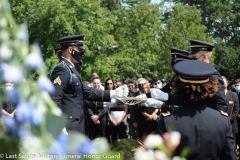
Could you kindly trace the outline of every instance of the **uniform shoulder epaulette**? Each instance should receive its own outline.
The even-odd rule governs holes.
[[[228,117],[228,113],[221,110],[220,109],[220,113],[223,115]]]
[[[62,62],[58,63],[58,65],[65,66],[66,66],[66,63],[64,61],[60,61]]]
[[[166,117],[171,115],[171,114],[168,110],[166,113],[162,113],[163,117]]]

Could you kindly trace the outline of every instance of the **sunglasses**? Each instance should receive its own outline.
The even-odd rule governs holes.
[[[107,83],[107,85],[112,85],[114,83]]]

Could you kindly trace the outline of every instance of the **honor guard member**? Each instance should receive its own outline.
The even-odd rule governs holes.
[[[214,48],[213,44],[197,40],[190,40],[191,48],[191,50],[189,54],[192,58],[199,60],[197,61],[202,61],[208,63],[210,62],[210,60],[212,53],[212,49]],[[223,81],[223,80],[221,76],[217,70],[215,70],[215,71],[211,76],[210,74],[210,79],[218,78],[218,87],[219,87],[218,91],[207,103],[208,106],[217,110],[222,110],[225,112],[227,112],[228,106],[226,101],[226,97],[224,92]],[[162,92],[160,92],[157,90],[152,90],[153,93],[148,94],[147,96],[155,99],[159,99],[165,101],[166,104],[171,105],[178,105],[183,103],[182,99],[177,95],[172,93],[170,94]]]
[[[189,52],[184,50],[174,48],[170,48],[171,56],[171,66],[173,67],[176,63],[187,60],[194,59],[190,57],[189,56]],[[178,109],[180,104],[168,104],[168,102],[164,102],[166,103],[162,106],[161,111],[164,112],[171,111],[177,109]],[[174,74],[170,80],[161,90],[161,91],[171,94],[172,90],[171,92],[172,83],[176,75]],[[181,101],[183,100],[178,100]]]
[[[210,99],[207,104],[210,107],[218,110],[222,110],[225,112],[229,111],[228,110],[228,106],[224,90],[224,82],[220,74],[216,69],[214,73],[210,75],[210,79],[212,79],[217,78],[219,83],[218,84],[218,91],[215,95],[215,96]],[[212,50],[214,47],[214,45],[213,44],[197,40],[190,40],[191,47],[191,51],[189,55],[194,58],[195,58],[199,61],[204,61],[202,62],[210,63],[210,59],[212,55]]]
[[[67,115],[68,123],[66,126],[67,131],[76,131],[85,134],[85,126],[84,103],[84,99],[91,101],[102,101],[109,102],[112,98],[117,97],[127,97],[128,92],[128,88],[124,86],[112,91],[107,90],[105,91],[98,90],[94,88],[89,87],[82,81],[80,76],[74,64],[78,64],[82,62],[82,57],[86,51],[83,47],[84,35],[74,35],[70,36],[66,36],[58,40],[62,52],[62,56],[59,64],[58,64],[53,68],[51,73],[50,78],[54,85],[56,90],[52,97],[52,98],[61,110]]]
[[[157,133],[163,136],[164,133],[173,130],[179,132],[181,136],[180,143],[172,156],[180,155],[184,149],[188,150],[186,158],[188,160],[208,160],[212,159],[216,160],[220,159],[229,160],[236,160],[235,144],[232,132],[231,124],[227,113],[222,111],[218,111],[208,107],[205,102],[218,91],[218,79],[209,77],[216,71],[214,67],[207,63],[194,60],[186,60],[188,61],[183,61],[174,65],[174,70],[177,75],[173,82],[172,90],[184,100],[182,107],[171,112],[161,114],[157,130]]]
[[[60,47],[56,47],[58,48],[55,48],[55,52],[56,52],[60,62],[62,56],[62,52]]]
[[[184,50],[174,48],[170,48],[171,58],[171,65],[172,67],[177,63],[181,61],[193,59],[194,58],[192,58],[188,56],[189,54],[189,52]],[[160,89],[164,92],[169,93],[171,92],[171,87],[173,79],[174,79],[175,75],[173,75],[170,81],[162,88]]]

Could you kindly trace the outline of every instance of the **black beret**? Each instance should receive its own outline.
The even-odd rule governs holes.
[[[84,38],[85,38],[84,35],[72,35],[70,36],[66,36],[61,38],[56,42],[60,43],[61,48],[67,46],[77,46],[81,49],[85,49],[81,46],[83,46]]]
[[[170,49],[171,53],[171,60],[176,60],[174,61],[179,62],[185,60],[187,60],[196,59],[188,56],[189,54],[190,53],[184,50],[173,48]]]
[[[214,67],[210,64],[205,62],[194,60],[188,60],[186,61],[182,61],[176,64],[175,64],[173,68],[176,74],[179,75],[180,79],[182,82],[191,83],[205,83],[209,81],[209,76],[213,74],[216,71]]]
[[[190,40],[190,44],[191,50],[189,54],[190,55],[194,54],[200,51],[212,51],[212,48],[214,48],[214,45],[211,43],[201,41],[197,40]]]

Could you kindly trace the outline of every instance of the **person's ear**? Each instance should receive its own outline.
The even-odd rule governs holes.
[[[201,61],[205,61],[207,58],[207,54],[203,54],[203,60]]]
[[[67,49],[69,53],[72,53],[73,52],[73,48],[72,47],[68,47],[68,49]]]

